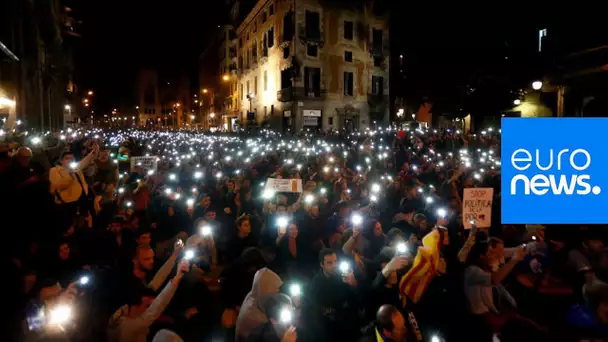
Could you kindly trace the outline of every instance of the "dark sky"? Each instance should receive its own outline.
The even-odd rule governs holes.
[[[75,1],[72,7],[75,19],[82,20],[81,29],[82,37],[75,47],[75,74],[77,82],[84,88],[96,90],[96,108],[104,110],[135,100],[135,83],[137,72],[140,67],[157,67],[168,77],[185,73],[195,76],[199,54],[216,34],[218,25],[223,24],[225,17],[220,7],[223,2],[206,0],[199,1],[185,0],[161,1],[157,2],[136,0],[123,1],[111,0],[95,0],[91,1]]]

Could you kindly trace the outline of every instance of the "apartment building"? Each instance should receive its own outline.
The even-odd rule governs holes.
[[[375,122],[387,122],[389,117],[389,30],[387,14],[378,12],[373,6],[373,2],[357,2],[353,4],[320,0],[259,0],[253,9],[237,27],[237,93],[240,116],[239,120],[243,125],[266,124],[278,129],[296,131],[302,129],[361,129],[371,126]]]

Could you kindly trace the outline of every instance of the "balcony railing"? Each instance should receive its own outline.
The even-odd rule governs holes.
[[[303,41],[306,43],[315,44],[321,46],[324,44],[323,35],[321,31],[317,29],[318,30],[310,29],[306,30],[306,26],[302,25],[301,24],[298,28],[298,37]]]

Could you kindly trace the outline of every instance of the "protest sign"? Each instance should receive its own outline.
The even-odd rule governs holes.
[[[465,229],[471,229],[472,227],[471,221],[474,220],[478,228],[487,228],[491,226],[491,219],[493,196],[493,188],[465,188],[463,196],[463,222]]]
[[[131,157],[131,166],[130,168],[132,172],[135,168],[141,168],[147,171],[148,170],[152,170],[156,171],[157,169],[157,157],[152,157],[139,156],[135,157]]]
[[[302,193],[302,179],[285,179],[267,178],[265,189],[272,190],[276,192],[283,192]]]

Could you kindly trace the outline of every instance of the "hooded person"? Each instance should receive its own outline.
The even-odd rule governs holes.
[[[247,339],[247,342],[280,342],[291,341],[291,338],[296,338],[295,329],[293,326],[293,305],[290,297],[284,294],[279,293],[261,297],[258,306],[268,318],[268,322],[252,330]]]
[[[262,309],[263,297],[279,293],[280,288],[283,283],[279,276],[268,268],[262,268],[255,273],[251,290],[247,295],[241,307],[236,324],[236,342],[246,341],[252,331],[269,322],[268,318]]]

